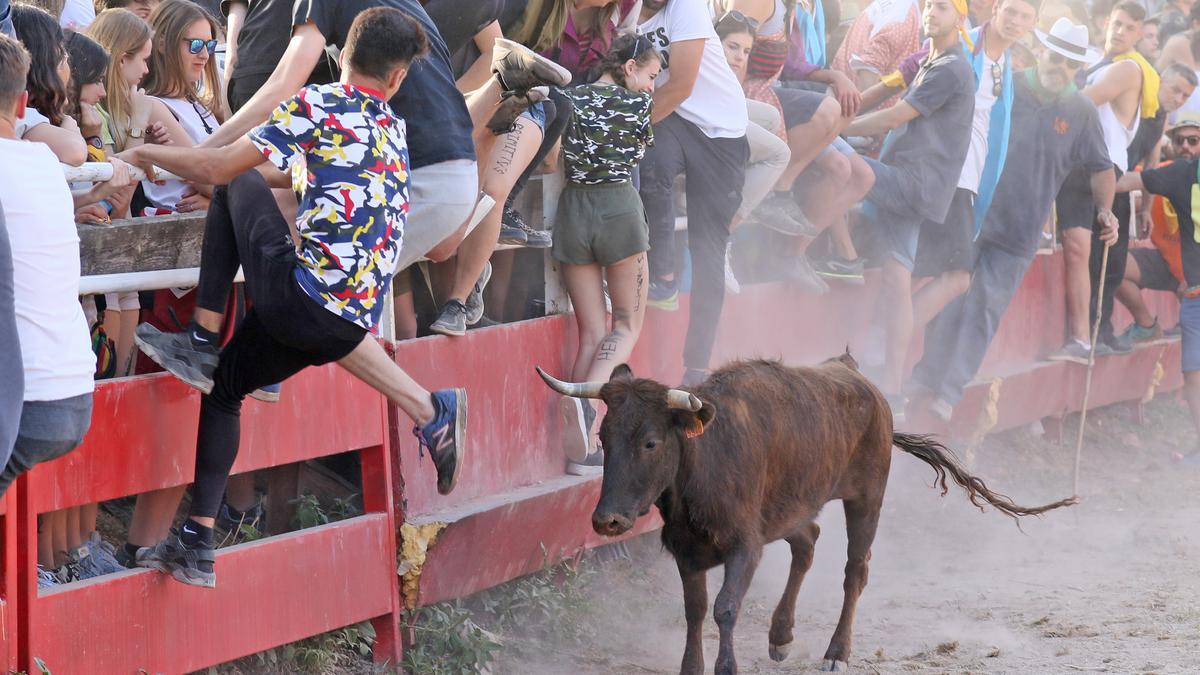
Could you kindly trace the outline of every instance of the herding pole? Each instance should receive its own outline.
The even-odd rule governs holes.
[[[1079,486],[1082,444],[1090,394],[1090,389],[1095,359],[1095,354],[1102,314],[1102,301],[1109,256],[1110,244],[1105,243],[1103,252],[1097,292],[1096,309],[1096,317],[1093,324],[1090,338],[1091,342],[1085,380],[1085,384],[1075,456],[1073,484],[1073,497],[1077,499],[1079,495]]]

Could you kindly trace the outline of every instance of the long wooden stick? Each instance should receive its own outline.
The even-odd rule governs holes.
[[[1101,268],[1097,292],[1096,311],[1096,317],[1093,324],[1090,338],[1091,342],[1086,374],[1085,384],[1075,456],[1073,484],[1073,496],[1078,498],[1079,489],[1082,445],[1090,395],[1090,390],[1095,359],[1095,354],[1102,315],[1102,306],[1104,285],[1111,246],[1106,244],[1103,249]]]

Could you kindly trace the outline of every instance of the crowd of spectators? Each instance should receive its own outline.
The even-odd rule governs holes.
[[[87,430],[93,378],[125,376],[148,366],[133,343],[140,323],[220,341],[247,310],[243,295],[177,289],[78,298],[79,258],[75,225],[176,213],[227,213],[243,202],[287,222],[299,257],[314,240],[296,191],[271,181],[227,190],[218,181],[133,179],[118,155],[141,157],[139,146],[232,149],[307,84],[337,82],[355,17],[374,7],[396,8],[417,22],[429,52],[406,67],[390,106],[406,127],[406,212],[389,307],[398,339],[436,332],[454,339],[488,320],[488,304],[503,305],[513,258],[494,255],[501,244],[543,249],[561,272],[579,330],[571,379],[603,382],[635,349],[647,308],[675,311],[682,291],[690,294],[687,336],[680,362],[685,387],[707,378],[725,297],[751,282],[780,281],[799,294],[825,294],[833,284],[863,284],[867,268],[880,268],[881,291],[863,363],[898,415],[924,410],[946,422],[977,371],[1005,309],[1038,251],[1063,245],[1068,335],[1049,359],[1082,362],[1132,350],[1137,343],[1182,334],[1186,393],[1200,425],[1200,266],[1191,216],[1200,144],[1200,3],[1055,0],[874,0],[862,6],[831,0],[255,0],[34,0],[1,2],[0,85],[0,206],[0,335],[23,347],[0,358],[6,385],[0,393],[0,448],[11,450],[1,483],[78,445]],[[115,549],[96,534],[96,505],[42,516],[42,581],[48,585],[127,567],[167,535],[184,488],[140,495],[125,545]],[[567,470],[584,476],[603,470],[594,407],[566,397],[559,405]],[[252,476],[224,480],[208,465],[203,505],[226,531],[263,516]],[[549,230],[527,223],[516,206],[533,175],[560,173],[542,186],[558,204]],[[1181,300],[1181,326],[1162,327],[1140,296],[1143,289],[1177,292]],[[111,162],[108,182],[66,184],[61,166]],[[213,405],[236,421],[243,393],[224,390]],[[369,329],[380,314],[373,290],[368,320],[339,305],[344,317]],[[1114,299],[1135,319],[1122,334],[1111,323]],[[926,350],[910,376],[905,361],[923,329]],[[251,396],[277,401],[281,384],[256,382]],[[416,290],[433,297],[432,314],[421,315]]]

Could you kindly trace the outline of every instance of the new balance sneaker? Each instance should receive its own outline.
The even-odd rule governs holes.
[[[1051,361],[1062,361],[1078,363],[1086,366],[1089,362],[1091,351],[1091,345],[1072,338],[1060,349],[1048,355],[1046,358]]]
[[[590,428],[584,406],[590,406],[590,402],[565,395],[559,402],[559,407],[562,420],[563,447],[564,453],[569,462],[583,462],[589,454],[589,438]]]
[[[809,220],[795,201],[790,192],[773,191],[769,196],[762,201],[752,214],[759,223],[768,228],[789,236],[800,236],[815,237],[820,233]]]
[[[506,231],[519,231],[525,235],[524,245],[531,248],[548,248],[552,246],[552,237],[551,232],[543,230],[537,230],[528,225],[521,214],[510,206],[506,204],[502,217],[502,240]]]
[[[724,265],[725,287],[727,292],[731,294],[739,294],[741,290],[740,284],[734,274],[731,262],[731,250],[732,242],[727,245]]]
[[[548,87],[537,87],[518,92],[514,91],[505,91],[493,114],[486,124],[487,128],[496,135],[501,135],[513,131],[518,117],[531,106],[545,99],[548,95]]]
[[[467,326],[476,325],[482,318],[485,310],[483,298],[483,293],[492,276],[492,266],[489,260],[485,265],[480,275],[464,303],[466,310],[465,322]]]
[[[1150,327],[1145,327],[1134,322],[1118,337],[1123,341],[1131,344],[1152,341],[1163,337],[1163,331],[1156,318]]]
[[[863,285],[865,281],[864,277],[865,261],[861,258],[850,260],[835,256],[824,260],[811,261],[811,265],[815,273],[821,277],[854,285]]]
[[[153,547],[144,547],[137,549],[136,562],[139,567],[155,569],[161,572],[172,575],[176,580],[189,585],[207,588],[215,588],[216,583],[214,547],[201,542],[193,546],[187,545],[180,539],[179,530],[173,529],[168,536]],[[182,527],[188,527],[186,521]]]
[[[498,76],[503,89],[507,91],[522,91],[545,85],[564,87],[570,84],[572,77],[570,71],[551,60],[516,42],[502,38],[497,38],[494,43],[492,54],[492,72]]]
[[[173,333],[165,333],[148,323],[142,323],[135,329],[135,341],[141,351],[162,367],[184,382],[207,394],[211,392],[213,385],[213,375],[219,361],[219,346],[203,338],[190,325],[185,332]]]
[[[260,401],[273,403],[279,401],[281,392],[281,383],[266,385],[257,389],[250,393],[250,397]]]
[[[665,281],[651,280],[648,291],[648,297],[647,304],[652,307],[668,311],[674,311],[678,309],[678,292],[673,281]]]
[[[430,331],[449,336],[463,336],[466,331],[468,311],[464,303],[457,300],[453,299],[444,304],[437,318],[430,326]]]
[[[823,294],[829,291],[829,286],[815,271],[804,254],[797,254],[783,260],[783,279],[800,287],[802,291],[815,294]]]
[[[103,540],[99,532],[93,531],[84,543],[89,552],[89,556],[102,574],[109,574],[125,570],[127,568],[115,556],[115,546]]]
[[[467,397],[465,388],[436,390],[431,396],[435,411],[433,419],[423,427],[414,426],[413,431],[419,442],[419,453],[421,457],[428,451],[438,473],[438,492],[444,495],[450,493],[456,485],[464,454],[467,423]]]
[[[569,475],[580,476],[594,476],[603,474],[604,456],[603,450],[598,450],[589,454],[581,461],[568,461],[566,471]]]

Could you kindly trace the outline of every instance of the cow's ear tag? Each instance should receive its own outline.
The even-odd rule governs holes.
[[[705,431],[705,426],[702,420],[696,415],[690,415],[685,431],[687,438],[692,439],[701,436]]]

